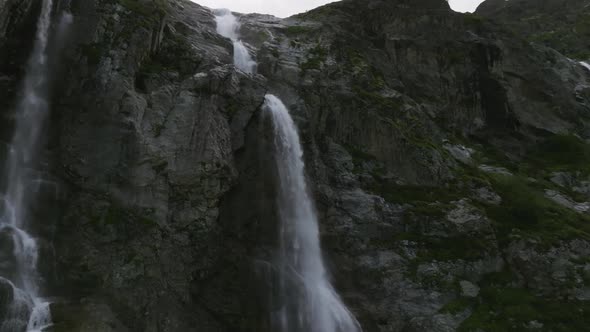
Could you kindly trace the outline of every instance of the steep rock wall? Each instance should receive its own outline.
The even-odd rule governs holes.
[[[300,128],[309,176],[321,217],[323,247],[338,291],[368,331],[467,331],[490,328],[502,330],[586,328],[588,315],[589,181],[588,113],[590,102],[588,71],[555,51],[528,43],[501,25],[478,16],[453,13],[445,1],[342,1],[284,20],[264,15],[241,15],[243,39],[256,51],[261,75],[245,75],[232,66],[231,42],[216,34],[214,17],[208,9],[187,1],[112,0],[74,1],[70,5],[76,21],[55,97],[46,153],[51,176],[60,189],[40,211],[52,211],[56,218],[38,212],[43,236],[54,246],[45,251],[50,263],[42,269],[59,301],[52,306],[57,331],[268,331],[267,270],[275,244],[274,172],[266,152],[272,138],[259,109],[268,90],[280,96],[290,108]],[[16,80],[6,85],[16,89]]]

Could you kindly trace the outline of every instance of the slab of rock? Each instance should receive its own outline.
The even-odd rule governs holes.
[[[487,165],[480,165],[478,168],[484,172],[491,174],[495,174],[508,176],[512,176],[513,174],[505,168]]]
[[[556,203],[562,206],[576,211],[582,213],[588,213],[590,210],[590,202],[586,202],[580,203],[576,202],[569,197],[556,191],[552,190],[545,190],[545,196]]]
[[[464,164],[472,164],[473,162],[472,155],[474,151],[473,149],[466,147],[462,145],[457,145],[445,144],[443,147],[458,161]]]
[[[464,280],[460,281],[461,293],[462,296],[467,297],[474,298],[478,296],[480,289],[478,286],[468,281]]]

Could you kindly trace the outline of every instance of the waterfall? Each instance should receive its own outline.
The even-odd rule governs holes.
[[[19,332],[25,329],[29,332],[40,331],[51,324],[51,317],[48,303],[41,298],[39,292],[39,275],[37,270],[38,252],[38,242],[29,232],[29,213],[39,185],[38,175],[35,170],[37,156],[40,149],[40,139],[44,123],[49,111],[48,96],[48,46],[53,4],[52,0],[43,0],[32,53],[29,59],[19,101],[15,111],[15,128],[12,140],[8,149],[5,171],[6,188],[2,200],[3,213],[0,222],[0,232],[7,234],[12,238],[13,256],[15,267],[11,282],[4,278],[0,278],[0,282],[12,287],[11,303],[8,303],[3,321],[0,325],[0,332]]]
[[[244,44],[239,38],[239,31],[240,25],[237,19],[230,10],[224,9],[215,10],[215,15],[217,26],[217,32],[221,35],[232,40],[234,51],[234,65],[239,69],[249,74],[255,73],[256,63],[252,58],[248,50]]]
[[[279,285],[274,302],[281,308],[271,316],[274,332],[362,332],[361,326],[344,304],[329,281],[327,271],[323,261],[320,243],[318,220],[312,200],[307,188],[303,158],[303,152],[296,127],[285,105],[275,95],[266,95],[263,108],[265,113],[271,115],[274,131],[274,158],[276,163],[278,178],[277,203],[280,221],[280,244],[277,265]],[[234,45],[234,66],[247,73],[254,73],[256,65],[246,48],[239,38],[239,21],[228,9],[215,10],[217,33],[232,40]]]
[[[265,97],[264,112],[270,115],[274,130],[274,155],[278,176],[278,192],[277,196],[280,222],[280,249],[277,263],[280,275],[279,279],[278,300],[280,310],[272,315],[275,329],[284,332],[361,332],[361,326],[344,304],[329,281],[320,246],[318,219],[306,182],[302,149],[295,124],[283,102],[271,94]]]
[[[580,64],[581,65],[587,69],[590,70],[590,64],[584,61],[579,62]]]

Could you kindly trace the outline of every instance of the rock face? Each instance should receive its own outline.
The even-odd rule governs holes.
[[[3,41],[15,32],[22,24],[30,14],[33,1],[2,0],[0,3],[0,40]]]
[[[269,331],[268,273],[276,244],[275,171],[267,154],[273,138],[260,109],[268,91],[280,96],[296,118],[304,146],[307,170],[321,220],[322,244],[337,289],[367,331],[459,331],[586,330],[590,308],[590,216],[579,207],[589,205],[590,72],[555,50],[516,36],[503,21],[455,13],[441,0],[344,0],[285,20],[257,14],[240,16],[242,37],[257,57],[259,74],[250,76],[232,67],[232,43],[216,33],[212,11],[191,2],[172,0],[71,0],[74,23],[55,85],[45,158],[48,176],[60,188],[38,204],[38,236],[46,240],[42,269],[49,294],[59,297],[52,309],[56,331]],[[3,128],[11,128],[10,106],[19,85],[18,55],[11,54],[12,65],[3,66],[0,83],[9,88],[1,105]],[[1,40],[28,52],[17,32],[4,28]],[[25,17],[0,5],[0,23],[12,16],[30,31]],[[488,0],[479,10],[495,4]]]
[[[509,1],[497,0],[487,0],[478,7],[476,14],[491,18],[502,23],[517,33],[522,34],[530,41],[552,47],[565,55],[578,60],[590,60],[590,47],[586,41],[590,38],[590,3],[586,0],[572,0],[568,1],[554,0],[513,0]]]
[[[3,278],[0,278],[0,330],[5,331],[18,331],[26,329],[30,314],[31,314],[32,300],[27,294],[17,289],[7,280]]]

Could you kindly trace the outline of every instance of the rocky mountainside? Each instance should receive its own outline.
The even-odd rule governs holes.
[[[45,240],[42,260],[47,292],[58,299],[53,306],[54,332],[87,331],[269,331],[269,265],[276,243],[275,174],[267,149],[273,138],[260,109],[269,90],[286,102],[300,129],[308,173],[320,218],[323,247],[335,286],[366,331],[589,331],[590,307],[590,71],[566,57],[576,51],[551,43],[531,43],[521,10],[509,13],[494,0],[485,1],[476,15],[454,13],[444,0],[344,0],[284,20],[265,15],[241,15],[241,35],[258,63],[258,75],[244,74],[232,65],[232,42],[216,33],[213,13],[208,9],[184,0],[72,0],[69,5],[75,21],[54,78],[51,122],[44,156],[46,172],[59,189],[46,192],[36,212],[37,235]],[[2,129],[10,133],[12,109],[30,42],[38,9],[32,1],[0,1],[0,105]]]
[[[554,48],[568,57],[580,60],[590,60],[590,1],[584,0],[571,0],[567,1],[555,0],[487,0],[476,11],[477,15],[493,19],[507,26],[516,34],[523,35],[527,40]]]

